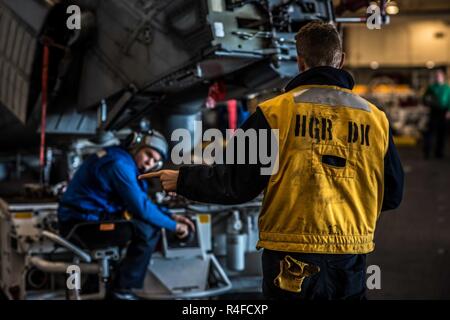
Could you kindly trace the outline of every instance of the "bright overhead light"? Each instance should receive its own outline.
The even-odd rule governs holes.
[[[435,66],[435,62],[430,60],[431,61],[427,61],[426,63],[426,67],[429,69],[433,69]]]
[[[386,13],[390,15],[395,15],[399,13],[399,8],[396,2],[394,1],[392,1],[388,3],[386,7]]]
[[[379,68],[379,63],[376,61],[371,61],[370,64],[370,68],[373,70],[375,70]]]

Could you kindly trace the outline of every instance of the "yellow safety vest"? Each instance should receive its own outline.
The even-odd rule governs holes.
[[[370,253],[374,248],[373,238],[377,219],[381,211],[384,187],[384,157],[387,151],[389,136],[389,125],[385,114],[372,104],[349,90],[334,86],[312,85],[299,87],[263,103],[259,106],[272,129],[279,129],[279,171],[272,176],[266,189],[261,213],[259,219],[259,230],[260,236],[258,247],[273,250],[291,252],[341,254]]]

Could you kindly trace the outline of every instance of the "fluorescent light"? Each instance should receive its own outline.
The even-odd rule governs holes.
[[[388,3],[386,7],[386,13],[390,15],[395,15],[399,13],[399,8],[396,2],[394,1],[392,1]]]

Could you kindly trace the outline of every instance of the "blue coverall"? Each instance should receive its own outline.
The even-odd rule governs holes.
[[[77,171],[62,198],[58,210],[58,216],[61,234],[66,235],[75,224],[82,222],[121,219],[125,210],[132,214],[132,222],[135,228],[135,235],[127,250],[127,254],[121,264],[114,282],[114,288],[121,289],[142,288],[149,261],[159,238],[161,227],[171,231],[176,231],[176,222],[170,218],[168,211],[152,203],[147,194],[148,185],[145,181],[136,179],[140,172],[131,154],[121,147],[108,147],[102,152],[90,156]]]

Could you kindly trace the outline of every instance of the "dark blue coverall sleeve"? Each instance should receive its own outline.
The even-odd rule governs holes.
[[[123,163],[117,162],[109,166],[105,172],[114,188],[124,203],[126,208],[133,216],[135,218],[142,220],[159,227],[172,231],[176,231],[176,222],[168,217],[168,214],[164,213],[149,199],[147,194],[140,188],[135,172],[135,168]]]
[[[158,208],[161,212],[169,217],[171,217],[173,214],[168,207],[164,206],[158,206]]]
[[[392,132],[393,131],[389,130],[389,143],[387,152],[384,159],[384,195],[382,207],[382,211],[394,209],[398,207],[402,201],[404,185],[404,174],[402,166],[399,155],[393,140]]]

